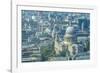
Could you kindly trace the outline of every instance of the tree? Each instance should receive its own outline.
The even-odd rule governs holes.
[[[42,61],[46,61],[49,60],[49,57],[54,57],[55,55],[54,46],[54,42],[51,42],[53,43],[46,46],[42,46],[41,49],[41,55]]]

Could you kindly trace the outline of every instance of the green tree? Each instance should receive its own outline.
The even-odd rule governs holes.
[[[54,41],[53,43],[47,46],[42,46],[41,49],[41,55],[42,61],[46,61],[49,60],[49,57],[54,57],[55,56],[54,45]]]

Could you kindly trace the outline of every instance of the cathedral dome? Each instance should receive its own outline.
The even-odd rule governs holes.
[[[73,26],[69,26],[68,28],[67,26],[66,33],[67,34],[73,34],[75,32],[75,28]]]

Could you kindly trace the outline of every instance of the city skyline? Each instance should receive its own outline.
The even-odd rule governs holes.
[[[23,10],[21,11],[22,29],[22,62],[29,62],[46,61],[60,61],[77,60],[89,60],[90,58],[90,23],[90,15],[89,13],[73,12],[67,12],[49,11],[45,11],[27,10]]]

